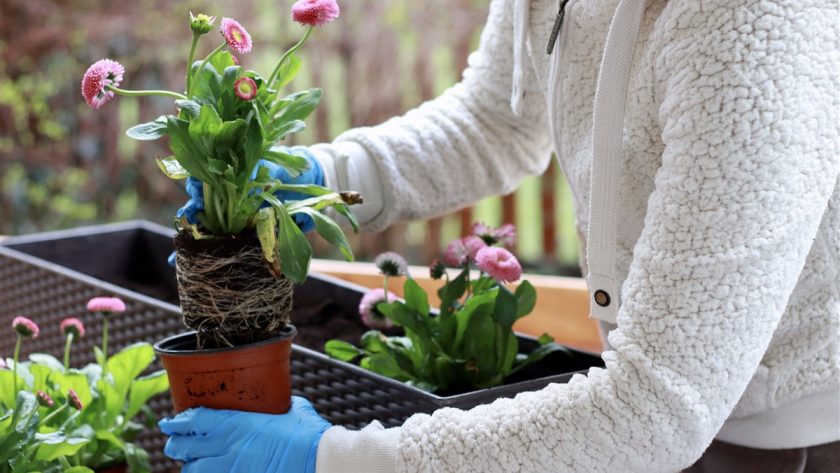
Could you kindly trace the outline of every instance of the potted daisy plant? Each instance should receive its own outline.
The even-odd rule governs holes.
[[[161,171],[173,180],[185,179],[190,201],[176,216],[175,259],[181,307],[185,324],[192,332],[162,341],[155,346],[168,373],[175,407],[179,411],[196,405],[277,413],[287,411],[290,401],[289,355],[295,328],[289,324],[293,286],[306,280],[312,251],[304,232],[311,226],[323,239],[336,246],[349,261],[353,256],[341,227],[321,210],[332,208],[356,229],[356,222],[348,206],[362,202],[359,195],[351,192],[337,193],[316,184],[319,171],[305,148],[277,147],[289,136],[306,128],[304,121],[316,108],[322,95],[321,89],[310,89],[286,95],[280,93],[302,66],[298,52],[316,27],[333,21],[340,13],[335,0],[300,0],[292,6],[292,18],[304,27],[300,40],[283,54],[267,77],[239,65],[238,57],[250,53],[254,44],[247,30],[232,18],[222,18],[216,27],[216,17],[189,14],[193,36],[183,92],[152,90],[134,91],[121,88],[125,70],[119,63],[105,58],[90,66],[82,81],[82,93],[92,108],[99,108],[116,96],[163,96],[175,99],[172,113],[128,129],[127,135],[140,141],[168,137],[171,156],[156,159]],[[215,30],[222,34],[218,46],[202,59],[194,60],[199,40]]]

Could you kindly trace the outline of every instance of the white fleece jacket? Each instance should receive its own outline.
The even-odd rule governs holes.
[[[454,472],[677,472],[693,463],[714,438],[761,448],[805,447],[840,439],[840,42],[838,0],[648,0],[641,15],[627,82],[599,76],[599,70],[620,70],[616,63],[601,64],[618,0],[570,0],[554,55],[544,52],[559,4],[557,0],[493,0],[479,50],[471,56],[463,81],[437,99],[377,127],[351,130],[319,150],[331,187],[360,190],[372,202],[361,209],[366,229],[379,229],[396,220],[427,218],[469,204],[487,195],[511,192],[524,176],[544,171],[552,144],[572,188],[581,240],[597,240],[598,228],[614,224],[616,237],[606,250],[614,263],[607,276],[621,282],[616,326],[610,326],[606,366],[569,382],[469,410],[443,409],[431,415],[414,415],[401,428],[383,429],[376,424],[356,433],[335,426],[325,433],[318,450],[317,472]],[[626,85],[626,97],[616,109],[622,130],[616,176],[610,188],[590,188],[592,168],[603,170],[609,157],[593,156],[593,110],[597,94]],[[616,219],[589,218],[591,195],[609,195]],[[613,59],[627,34],[610,32]],[[643,0],[621,0],[625,8]],[[635,19],[618,16],[617,25]]]

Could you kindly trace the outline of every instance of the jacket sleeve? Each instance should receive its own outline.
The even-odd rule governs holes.
[[[631,268],[623,289],[617,329],[609,335],[614,350],[603,353],[606,369],[595,369],[568,382],[465,411],[449,409],[411,417],[402,427],[397,445],[399,472],[670,472],[687,467],[703,453],[737,402],[757,368],[793,290],[840,174],[839,83],[838,4],[832,0],[811,0],[780,3],[680,0],[669,2],[663,17],[673,19],[662,39],[660,125],[664,151]]]
[[[373,197],[373,205],[367,205],[362,220],[364,230],[378,230],[397,220],[429,218],[472,203],[487,195],[508,193],[514,190],[523,177],[543,172],[550,160],[550,146],[544,96],[533,79],[525,85],[525,99],[520,116],[514,115],[510,106],[513,66],[512,0],[493,0],[478,50],[470,56],[462,81],[437,98],[401,116],[374,127],[353,129],[339,136],[332,145],[332,150],[321,148],[320,156],[328,169],[327,176],[336,176],[338,181],[327,184],[341,189],[352,189]],[[378,207],[372,216],[370,207]]]

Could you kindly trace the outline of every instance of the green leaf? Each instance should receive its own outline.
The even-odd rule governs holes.
[[[258,237],[260,241],[263,257],[268,264],[269,268],[276,278],[282,273],[277,238],[277,221],[275,211],[273,207],[266,207],[259,210],[256,216],[256,228]]]
[[[87,467],[83,466],[73,466],[70,468],[63,471],[65,472],[62,473],[95,473],[95,471]]]
[[[190,176],[189,172],[181,166],[180,162],[173,156],[171,156],[164,158],[156,157],[156,162],[160,170],[169,178],[177,180],[184,179]]]
[[[126,347],[108,359],[107,364],[107,370],[113,378],[113,384],[115,391],[118,393],[120,405],[126,396],[132,382],[154,361],[155,357],[153,347],[147,343],[140,342]]]
[[[309,167],[309,161],[305,158],[280,151],[271,149],[263,152],[263,159],[272,162],[281,166],[291,173],[291,177],[295,177],[299,175]]]
[[[33,392],[42,391],[48,391],[47,380],[54,372],[51,368],[45,365],[37,364],[30,365],[29,371],[33,378],[30,388]],[[20,385],[19,388],[23,388]]]
[[[403,288],[406,307],[423,315],[429,315],[430,309],[427,294],[413,278],[407,278]]]
[[[168,130],[170,137],[170,148],[180,163],[191,175],[204,182],[211,183],[216,183],[216,177],[205,170],[205,158],[211,153],[199,142],[194,141],[189,132],[190,122],[169,116],[167,124]]]
[[[462,342],[473,317],[480,315],[490,315],[495,306],[495,300],[499,290],[497,288],[469,298],[463,307],[455,313],[455,317],[457,324],[457,328],[455,338],[453,345],[456,349],[461,346]],[[470,338],[476,335],[471,333]]]
[[[358,232],[359,227],[358,222],[353,212],[350,210],[348,205],[344,204],[334,204],[332,207],[339,213],[345,217],[351,225],[354,231],[354,232]]]
[[[289,84],[294,79],[301,67],[301,60],[296,54],[292,53],[288,57],[279,70],[274,87],[277,91],[278,90]]]
[[[134,140],[147,141],[156,140],[162,136],[166,135],[168,132],[167,124],[165,116],[162,116],[154,121],[136,125],[126,130],[126,135]]]
[[[513,374],[526,366],[542,359],[549,354],[556,352],[563,352],[570,354],[569,350],[562,346],[554,343],[550,343],[537,347],[523,359],[518,359],[514,367],[509,374]]]
[[[555,342],[554,341],[554,337],[553,337],[547,333],[544,333],[538,337],[538,342],[540,345],[544,345]]]
[[[395,359],[387,354],[381,353],[371,354],[367,363],[367,369],[379,374],[402,381],[406,381],[413,378],[409,374],[405,372],[400,368]]]
[[[202,105],[198,117],[189,122],[188,130],[191,138],[195,140],[199,140],[206,136],[214,137],[218,132],[222,122],[215,108],[209,105]]]
[[[207,167],[210,172],[220,175],[224,175],[225,173],[230,167],[228,163],[217,159],[211,158],[207,158]]]
[[[497,366],[496,335],[496,325],[489,311],[476,311],[469,319],[469,325],[467,331],[467,335],[464,339],[464,348],[463,350],[465,358],[474,360],[478,372],[476,378],[479,379],[491,377],[496,373],[495,368]]]
[[[274,121],[269,141],[274,142],[284,140],[288,135],[302,131],[306,128],[306,124],[301,120],[294,120],[286,122],[282,122]]]
[[[515,295],[517,299],[518,305],[516,316],[517,320],[531,313],[535,307],[537,296],[535,288],[526,279],[516,288]]]
[[[313,88],[290,95],[283,100],[288,102],[274,122],[286,123],[298,120],[304,120],[317,108],[322,96],[322,90],[317,88]]]
[[[300,284],[304,282],[307,276],[312,254],[312,249],[307,239],[296,223],[292,219],[285,206],[273,196],[268,196],[263,192],[263,197],[270,201],[278,213],[278,237],[280,260],[280,265],[285,276],[293,282]]]
[[[164,392],[169,388],[169,384],[166,372],[161,370],[144,377],[138,378],[132,385],[130,389],[128,406],[125,415],[127,419],[133,418],[149,400],[156,395]]]
[[[192,100],[176,100],[175,105],[181,110],[185,112],[188,117],[192,118],[196,118],[200,113],[200,105],[196,102]]]
[[[100,440],[109,444],[114,448],[120,450],[124,449],[125,443],[112,432],[107,430],[100,430],[95,433],[95,437]]]
[[[499,286],[496,302],[493,315],[495,320],[503,327],[507,329],[511,328],[517,319],[518,311],[518,299],[506,288],[502,286]]]
[[[53,356],[48,354],[40,353],[34,353],[29,355],[29,359],[35,364],[43,365],[49,367],[52,371],[63,372],[64,368],[63,363]]]
[[[83,406],[87,406],[91,403],[92,399],[91,391],[89,381],[86,375],[80,371],[72,369],[64,373],[54,372],[50,378],[52,383],[65,395],[71,388],[76,392]]]
[[[40,461],[53,461],[60,457],[73,456],[88,443],[90,439],[83,437],[66,436],[65,434],[58,432],[53,432],[48,434],[36,434],[35,439],[38,446],[36,452],[36,459]]]
[[[351,361],[359,356],[364,354],[364,352],[348,342],[341,340],[329,340],[324,346],[325,353],[334,358],[347,362]]]
[[[465,269],[455,278],[438,290],[438,294],[441,301],[441,311],[452,312],[454,302],[460,299],[466,291],[467,287],[468,270]]]
[[[223,71],[232,66],[236,66],[236,63],[234,59],[232,54],[228,51],[222,51],[217,54],[209,61],[209,65],[211,65],[215,71]]]
[[[299,213],[304,213],[310,216],[314,220],[316,232],[325,240],[339,250],[347,261],[354,261],[354,256],[350,245],[342,229],[330,218],[320,212],[307,207],[303,207],[290,214]]]
[[[361,340],[361,344],[365,351],[372,353],[379,353],[387,350],[385,342],[387,338],[378,330],[369,330],[362,335]]]
[[[123,450],[131,473],[149,473],[151,468],[149,463],[148,454],[144,449],[132,443],[126,443],[124,450]]]
[[[517,355],[518,353],[518,341],[514,332],[510,331],[507,335],[507,339],[505,343],[505,354],[502,363],[502,373],[506,375],[511,371]]]

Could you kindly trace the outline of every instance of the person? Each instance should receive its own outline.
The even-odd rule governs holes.
[[[358,214],[367,230],[380,229],[397,220],[429,218],[487,196],[512,192],[523,177],[545,171],[553,148],[572,189],[594,317],[600,319],[609,343],[603,357],[606,367],[542,389],[467,410],[448,409],[411,417],[401,427],[384,429],[376,423],[358,432],[328,425],[304,399],[296,398],[291,412],[280,416],[196,409],[160,423],[169,440],[166,453],[185,462],[185,472],[633,472],[830,472],[840,465],[840,128],[840,30],[836,0],[667,0],[492,0],[487,25],[461,82],[436,99],[376,127],[355,129],[311,150],[330,188],[359,190],[367,201]]]

